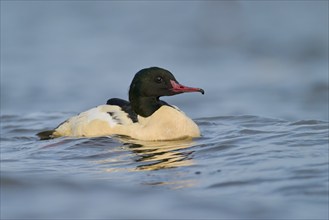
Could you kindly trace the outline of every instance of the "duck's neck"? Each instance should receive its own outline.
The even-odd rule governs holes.
[[[132,96],[128,99],[130,99],[131,106],[134,111],[135,112],[139,115],[143,117],[149,117],[163,105],[166,103],[162,101],[157,97],[144,97],[140,96],[136,97],[137,96]]]

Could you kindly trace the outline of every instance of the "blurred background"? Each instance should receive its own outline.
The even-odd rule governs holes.
[[[41,112],[79,112],[106,102],[108,98],[117,97],[127,99],[128,87],[135,73],[144,67],[157,66],[170,70],[182,84],[200,87],[206,91],[206,95],[194,94],[187,94],[163,99],[178,106],[193,118],[246,114],[295,120],[300,119],[311,119],[328,120],[328,1],[162,1],[158,2],[144,1],[1,1],[1,114],[23,114]]]

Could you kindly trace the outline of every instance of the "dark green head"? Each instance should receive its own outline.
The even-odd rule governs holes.
[[[204,94],[204,90],[199,88],[195,88],[184,86],[178,83],[173,74],[167,70],[157,67],[151,67],[140,70],[134,77],[130,86],[129,93],[129,99],[134,111],[138,114],[147,117],[155,111],[162,105],[158,97],[165,96],[170,96],[186,92],[199,92]]]

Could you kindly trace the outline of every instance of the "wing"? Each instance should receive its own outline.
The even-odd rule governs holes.
[[[120,107],[122,111],[124,111],[133,122],[138,122],[138,118],[136,113],[133,111],[129,102],[125,100],[116,98],[111,98],[113,99],[109,99],[106,104],[109,105],[119,106]]]
[[[68,119],[59,125],[53,130],[41,132],[37,134],[41,140],[49,139],[61,136],[100,136],[107,135],[116,134],[118,127],[130,125],[138,121],[137,114],[133,111],[129,102],[118,98],[114,98],[107,101],[106,105],[101,105],[81,113]],[[121,124],[122,126],[116,126]]]
[[[100,105],[100,106],[93,108],[70,118],[58,126],[55,130],[52,135],[53,137],[66,136],[82,136],[86,137],[103,136],[111,135],[116,134],[121,134],[126,126],[128,127],[135,122],[130,118],[128,113],[124,111],[120,106],[116,105]]]

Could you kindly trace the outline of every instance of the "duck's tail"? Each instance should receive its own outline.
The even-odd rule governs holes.
[[[47,140],[55,138],[54,135],[55,130],[45,130],[47,131],[40,132],[36,134],[40,139],[41,140]]]

